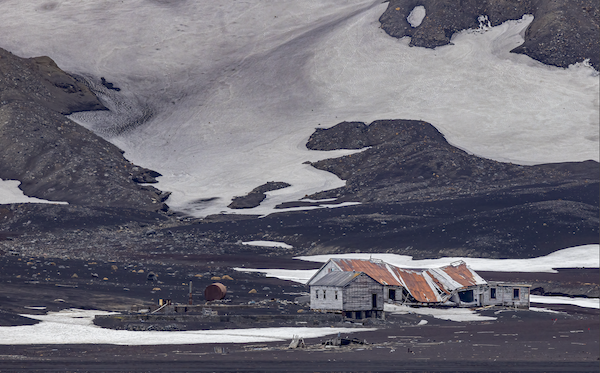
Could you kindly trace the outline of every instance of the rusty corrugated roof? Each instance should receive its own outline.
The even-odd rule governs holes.
[[[485,280],[472,270],[462,260],[443,267],[418,270],[401,268],[388,264],[380,260],[372,260],[352,259],[332,258],[332,260],[342,272],[363,272],[382,285],[401,286],[407,290],[417,302],[426,303],[444,302],[450,294],[459,289],[481,284],[486,284]]]
[[[428,270],[431,276],[437,280],[436,282],[441,283],[446,290],[451,291],[461,288],[468,287],[480,284],[486,284],[486,281],[468,267],[464,261],[459,261],[440,268],[433,268]]]
[[[407,291],[414,297],[416,301],[424,303],[441,302],[442,299],[433,280],[426,271],[422,271],[406,269],[395,267],[391,267],[398,277],[400,277]]]
[[[350,271],[363,272],[381,284],[385,285],[402,286],[401,282],[396,278],[388,268],[391,267],[382,261],[376,260],[344,259],[335,258],[330,260],[332,260],[339,266],[342,271]]]

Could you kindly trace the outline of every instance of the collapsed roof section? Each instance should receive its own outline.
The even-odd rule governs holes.
[[[319,273],[327,267],[329,271],[333,269],[342,272],[363,272],[384,286],[394,286],[403,287],[418,303],[438,303],[447,301],[453,293],[466,288],[479,285],[485,285],[487,282],[475,272],[463,261],[454,262],[449,265],[437,268],[423,269],[409,269],[397,267],[376,259],[369,260],[332,258],[308,281],[308,285],[316,285],[323,276]]]

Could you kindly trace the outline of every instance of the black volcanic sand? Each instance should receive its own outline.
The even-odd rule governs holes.
[[[146,346],[80,345],[50,345],[0,346],[0,371],[307,371],[563,371],[594,371],[598,365],[599,310],[574,306],[532,304],[537,307],[561,311],[557,313],[491,308],[481,311],[483,315],[497,317],[497,320],[480,322],[452,322],[414,314],[388,316],[385,322],[368,322],[363,324],[335,323],[307,323],[311,326],[377,327],[377,331],[358,331],[348,336],[368,341],[367,345],[326,348],[320,344],[333,336],[306,340],[307,349],[287,350],[288,341],[267,343]],[[236,272],[230,267],[243,266],[250,267],[304,269],[317,268],[321,264],[282,258],[256,256],[163,256],[159,265],[144,258],[137,261],[111,262],[33,258],[3,255],[0,259],[0,326],[27,325],[36,322],[18,315],[75,308],[128,311],[133,305],[140,307],[155,306],[158,298],[170,298],[177,302],[187,303],[187,283],[191,278],[195,286],[194,297],[196,304],[203,304],[202,289],[213,281],[211,277],[229,275],[233,280],[220,280],[229,288],[225,303],[207,305],[221,314],[311,315],[306,305],[293,303],[295,298],[308,289],[303,285],[251,273]],[[598,287],[598,270],[565,269],[555,273],[515,273],[481,272],[484,278],[491,280],[570,283],[591,281]],[[178,330],[299,325],[279,321],[245,324],[156,321],[139,328],[140,323],[104,323],[108,327],[133,330]],[[159,281],[147,281],[148,272],[157,273]],[[48,307],[44,311],[24,307]],[[247,308],[223,307],[244,304]],[[416,326],[422,320],[428,321],[426,325]]]

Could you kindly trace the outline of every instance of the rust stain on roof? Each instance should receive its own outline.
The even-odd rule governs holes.
[[[381,284],[385,285],[402,286],[402,285],[388,270],[385,263],[377,261],[378,262],[356,259],[339,259],[337,258],[332,260],[339,266],[342,271],[352,271],[363,272],[365,273]]]
[[[473,286],[478,284],[477,278],[475,276],[479,277],[467,267],[466,263],[462,262],[457,265],[450,265],[439,268],[449,276],[455,281],[461,285],[465,287]]]
[[[418,271],[402,269],[395,266],[393,269],[406,285],[406,288],[413,297],[419,302],[425,303],[440,302],[441,298],[440,296],[427,280],[425,276],[430,277],[423,271]]]

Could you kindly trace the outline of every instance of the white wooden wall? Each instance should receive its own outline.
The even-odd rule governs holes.
[[[520,308],[529,308],[530,301],[529,297],[530,293],[530,288],[527,286],[512,285],[506,284],[500,285],[487,285],[482,295],[482,306],[491,305],[499,305],[510,306]],[[490,289],[496,288],[496,298],[492,300]],[[519,298],[514,298],[514,289],[519,289]]]
[[[331,286],[311,286],[310,291],[310,299],[311,309],[328,310],[334,310],[339,311],[343,310],[343,288]]]

